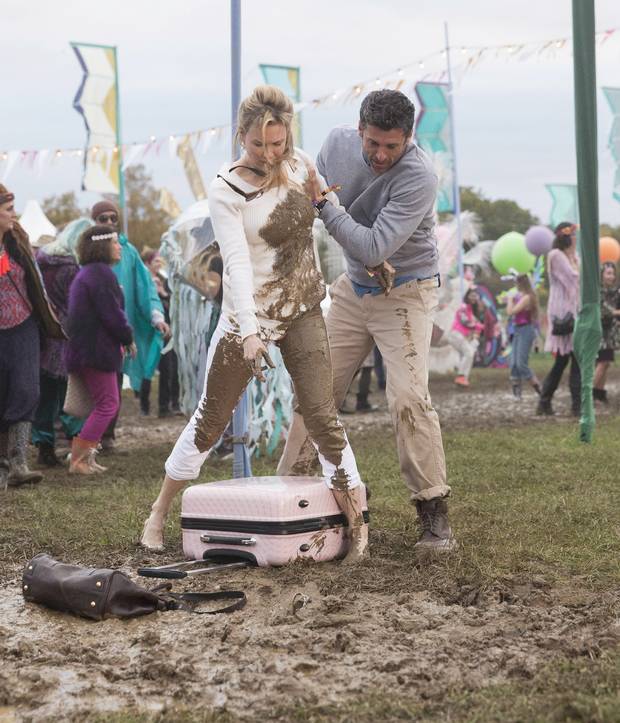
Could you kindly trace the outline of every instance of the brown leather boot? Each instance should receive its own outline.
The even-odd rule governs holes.
[[[417,551],[444,552],[453,550],[458,545],[452,534],[448,518],[448,505],[445,498],[436,498],[428,501],[416,501],[416,508],[418,513],[421,529],[421,535],[415,546]]]

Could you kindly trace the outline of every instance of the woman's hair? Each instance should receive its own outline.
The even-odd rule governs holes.
[[[479,289],[475,286],[471,286],[465,293],[463,297],[463,303],[467,304],[471,304],[470,298],[469,298],[472,293],[476,293],[480,299]]]
[[[292,124],[294,113],[292,101],[277,87],[268,85],[263,85],[255,88],[251,95],[244,99],[241,103],[238,110],[236,139],[239,143],[252,127],[259,126],[264,140],[266,127],[273,124],[280,124],[284,126],[286,133],[286,138],[284,152],[272,166],[267,169],[267,175],[260,187],[267,189],[287,184],[288,176],[284,168],[284,164],[292,159],[294,151]]]
[[[561,222],[554,230],[555,235],[552,246],[555,249],[566,250],[572,245],[572,237],[576,230],[576,226],[569,222]]]
[[[601,271],[601,280],[602,282],[603,275],[606,269],[609,268],[613,269],[615,278],[617,279],[617,268],[615,263],[611,262],[608,261],[601,264],[600,273]]]
[[[158,255],[157,251],[147,246],[145,246],[142,250],[141,254],[141,258],[145,265],[149,265]]]
[[[92,263],[100,262],[109,264],[113,263],[111,241],[118,235],[109,226],[99,225],[95,225],[85,230],[80,237],[77,247],[78,262],[83,266]]]
[[[539,310],[539,306],[537,294],[532,284],[528,274],[518,274],[516,281],[517,288],[521,294],[526,295],[530,297],[530,305],[529,310],[531,318],[534,320],[538,318]]]

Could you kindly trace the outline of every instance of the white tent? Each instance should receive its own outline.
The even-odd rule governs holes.
[[[26,204],[25,208],[19,220],[20,225],[22,226],[28,235],[32,246],[42,246],[54,239],[57,234],[57,230],[44,213],[39,203],[35,200],[29,200]]]

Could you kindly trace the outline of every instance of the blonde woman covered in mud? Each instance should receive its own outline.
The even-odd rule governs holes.
[[[357,562],[366,552],[368,531],[362,520],[363,489],[354,456],[338,417],[332,394],[332,370],[326,330],[320,307],[326,289],[315,257],[312,230],[316,208],[303,186],[313,165],[309,158],[293,146],[291,127],[293,103],[276,87],[260,86],[240,104],[238,116],[238,139],[243,149],[240,160],[223,168],[209,188],[210,215],[224,262],[222,315],[209,348],[204,389],[200,403],[165,464],[166,473],[162,488],[143,529],[141,544],[149,550],[163,550],[163,526],[174,496],[191,480],[196,479],[209,452],[223,432],[234,409],[253,375],[262,380],[263,362],[271,365],[266,344],[277,343],[293,382],[300,410],[317,451],[326,480],[348,521],[352,541],[346,562]]]

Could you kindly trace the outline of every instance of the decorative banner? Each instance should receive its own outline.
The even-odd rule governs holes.
[[[613,122],[608,141],[608,146],[616,163],[616,169],[612,194],[615,199],[620,202],[620,88],[615,88],[603,87],[602,89],[608,101],[614,116]]]
[[[550,217],[549,225],[553,230],[560,222],[569,222],[579,225],[579,208],[577,190],[577,186],[570,184],[546,184],[545,186],[551,195],[553,200],[553,205]]]
[[[161,188],[160,193],[160,206],[174,221],[181,213],[181,209],[172,193],[166,188]]]
[[[187,178],[193,194],[197,201],[205,199],[207,194],[199,168],[195,158],[191,140],[191,134],[187,134],[177,146],[177,155],[182,160]]]
[[[119,108],[116,48],[112,47],[77,43],[70,43],[84,72],[82,82],[73,102],[73,107],[83,116],[87,132],[87,138],[84,154],[84,169],[81,189],[122,196],[122,182],[119,161]]]
[[[295,113],[307,107],[315,108],[358,101],[361,95],[380,88],[389,88],[411,93],[418,81],[440,83],[446,79],[445,48],[418,58],[402,66],[344,87],[332,90],[311,100],[295,102]],[[571,37],[564,37],[529,43],[511,43],[500,45],[474,46],[455,46],[451,48],[457,61],[452,69],[458,79],[488,60],[521,61],[547,59],[553,60],[561,55],[568,55],[571,50]],[[187,134],[183,133],[136,141],[122,146],[113,133],[106,142],[95,143],[90,127],[91,137],[87,152],[104,151],[114,164],[116,154],[122,155],[122,166],[130,166],[125,157],[128,153],[135,162],[159,150],[167,143],[172,156],[178,139],[184,138]],[[0,171],[5,181],[15,164],[32,167],[37,172],[63,158],[81,159],[85,154],[81,148],[53,148],[45,149],[44,158],[39,159],[40,150],[0,150]],[[260,68],[270,69],[265,80],[281,87],[294,98],[300,95],[299,68],[265,65]],[[190,132],[191,137],[203,137],[198,153],[205,155],[212,141],[229,140],[230,123]],[[89,75],[82,56],[87,57],[86,49],[115,52],[114,48],[73,44],[85,72],[85,77],[77,97],[84,93],[87,77],[94,82],[96,76]],[[612,47],[610,40],[619,38],[618,28],[611,28],[595,34],[598,47]]]
[[[455,213],[455,206],[453,176],[454,170],[454,161],[451,136],[449,104],[447,96],[448,90],[447,84],[420,82],[414,85],[420,106],[415,132],[417,144],[431,156],[439,180],[437,198],[437,211]]]
[[[259,64],[264,79],[267,84],[276,86],[284,92],[295,104],[299,104],[301,100],[300,81],[300,68],[288,66]],[[293,134],[295,145],[301,148],[302,144],[302,132],[301,119],[299,113],[296,113],[293,124]]]

